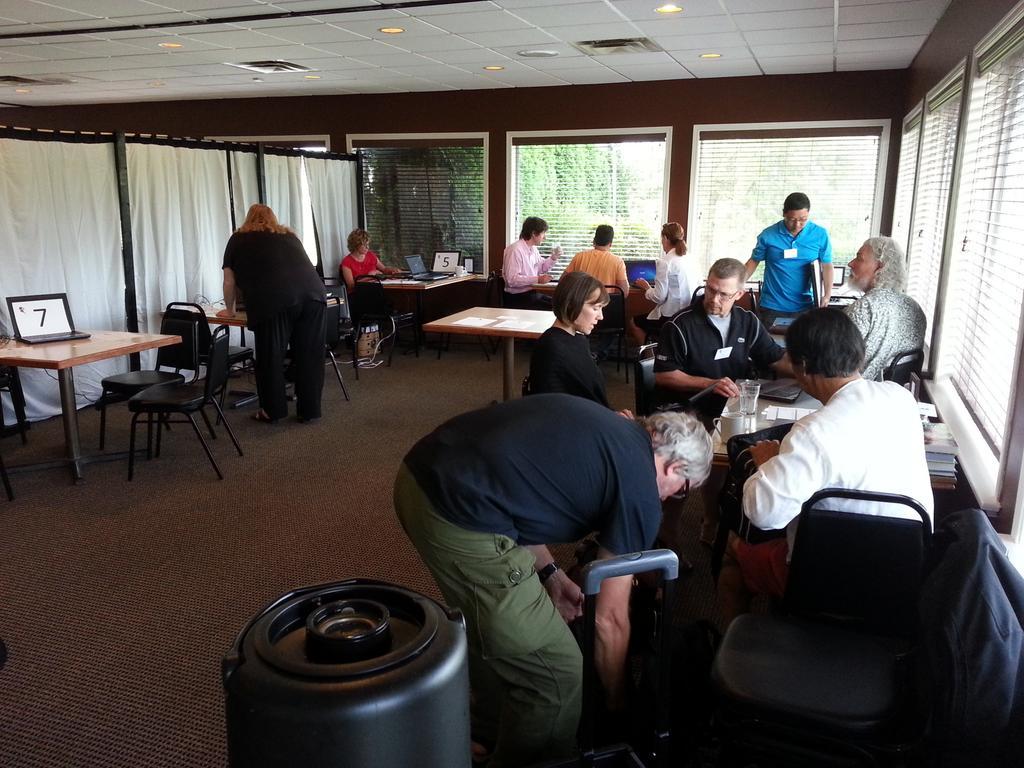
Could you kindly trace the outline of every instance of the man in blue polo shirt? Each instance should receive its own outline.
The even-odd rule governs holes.
[[[761,261],[765,263],[764,278],[760,300],[760,318],[768,329],[781,317],[792,317],[815,306],[811,288],[812,262],[820,260],[823,286],[821,292],[820,306],[827,307],[830,299],[833,272],[831,243],[827,231],[809,220],[810,201],[806,194],[796,192],[787,196],[784,202],[782,220],[764,229],[759,235],[750,259],[746,263],[747,280]]]

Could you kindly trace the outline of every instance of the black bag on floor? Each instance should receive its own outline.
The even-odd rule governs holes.
[[[713,576],[717,582],[730,530],[752,545],[779,538],[785,535],[785,531],[765,531],[754,527],[742,512],[743,484],[757,470],[748,449],[758,442],[768,440],[782,440],[792,428],[792,422],[766,428],[752,433],[733,436],[726,444],[729,461],[729,470],[718,501],[719,509],[719,525],[712,547],[711,564]]]

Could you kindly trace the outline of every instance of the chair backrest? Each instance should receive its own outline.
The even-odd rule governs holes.
[[[875,633],[905,637],[913,635],[918,622],[916,610],[931,533],[931,522],[923,507],[912,498],[903,495],[833,488],[816,492],[802,507],[790,565],[784,603],[786,610],[796,615],[868,630]],[[882,503],[901,506],[915,514],[917,520],[853,512],[846,500],[851,500],[855,503]]]
[[[748,287],[736,302],[736,305],[751,312],[757,312],[758,308],[757,298],[753,289]]]
[[[181,336],[182,343],[158,348],[156,368],[172,368],[176,370],[193,370],[193,381],[198,378],[200,349],[205,349],[201,344],[202,335],[209,333],[208,320],[200,308],[198,312],[183,307],[198,305],[177,305],[173,303],[168,305],[161,320],[160,333]]]
[[[603,309],[603,318],[595,327],[595,331],[616,332],[624,331],[625,327],[626,309],[625,294],[618,285],[605,285],[609,298],[609,303]]]
[[[352,294],[352,315],[357,323],[364,315],[385,316],[390,315],[390,309],[384,291],[384,287],[380,279],[375,275],[363,275],[356,278],[355,283],[355,289]]]
[[[352,308],[347,288],[343,281],[335,287],[331,291],[340,302],[338,306],[340,324],[351,324],[352,318]]]
[[[705,287],[703,284],[695,288],[691,296],[691,305],[700,302],[705,292]]]
[[[639,347],[636,360],[634,364],[635,368],[634,386],[635,394],[635,406],[634,413],[638,416],[646,416],[653,413],[656,405],[654,364],[655,360],[655,352],[658,345],[656,342]]]
[[[503,301],[505,282],[501,270],[492,270],[488,275],[485,288],[485,306],[501,308],[503,305]]]
[[[227,383],[229,374],[229,351],[230,339],[228,326],[220,325],[212,332],[207,361],[207,367],[204,393],[208,401],[214,398]]]
[[[325,333],[325,347],[332,349],[339,344],[341,336],[339,326],[340,322],[341,305],[335,302],[328,301],[324,311]]]
[[[920,376],[923,367],[924,357],[923,348],[898,352],[884,370],[882,377],[884,381],[892,381],[904,386],[910,383],[914,374]]]

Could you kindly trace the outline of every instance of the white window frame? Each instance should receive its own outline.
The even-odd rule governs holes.
[[[514,186],[515,182],[513,160],[514,138],[551,138],[554,145],[559,138],[576,137],[594,137],[651,134],[665,134],[665,156],[663,176],[662,210],[661,215],[663,222],[667,222],[673,128],[670,126],[647,127],[578,129],[527,131],[516,131],[506,132],[506,226],[507,242],[513,242],[518,239],[522,223],[516,221]]]
[[[483,275],[487,275],[490,269],[489,262],[488,235],[489,229],[489,132],[437,132],[433,133],[379,133],[347,134],[346,139],[347,154],[355,153],[354,144],[361,141],[401,141],[405,140],[426,141],[437,139],[445,140],[470,139],[481,139],[484,153],[483,165],[484,169],[483,180],[483,210],[482,251],[484,259]]]
[[[215,136],[205,137],[205,140],[242,143],[260,143],[287,142],[290,146],[296,143],[305,141],[314,142],[323,142],[325,151],[331,151],[331,137],[327,134],[320,135],[287,135],[265,136]]]
[[[915,150],[914,173],[913,177],[910,181],[910,208],[907,226],[907,237],[905,243],[899,242],[904,251],[904,258],[906,258],[913,230],[915,201],[917,192],[917,181],[921,158],[924,112],[924,101],[922,100],[907,114],[901,124],[900,164],[902,163],[903,139],[907,131],[907,126],[916,121],[918,134]],[[899,170],[897,166],[897,174],[894,184],[894,201],[893,220],[890,227],[890,234],[895,235],[894,231],[896,214],[895,205],[898,200],[899,184],[901,180],[899,174]]]
[[[700,225],[697,216],[697,180],[700,158],[701,133],[748,131],[753,132],[762,131],[832,129],[855,128],[880,128],[879,151],[876,172],[875,195],[870,232],[872,237],[879,234],[885,187],[891,128],[891,119],[867,120],[807,121],[710,124],[695,124],[693,128],[687,223],[687,232],[692,252],[699,252]],[[752,249],[758,233],[752,231],[750,240]],[[779,201],[780,210],[783,201]]]

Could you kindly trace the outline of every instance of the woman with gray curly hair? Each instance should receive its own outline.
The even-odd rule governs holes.
[[[924,313],[915,300],[906,294],[907,276],[905,257],[901,246],[891,237],[880,236],[867,239],[849,264],[849,283],[865,293],[859,300],[844,308],[864,337],[866,352],[862,375],[866,379],[881,380],[884,368],[900,353],[922,348],[927,323]]]

